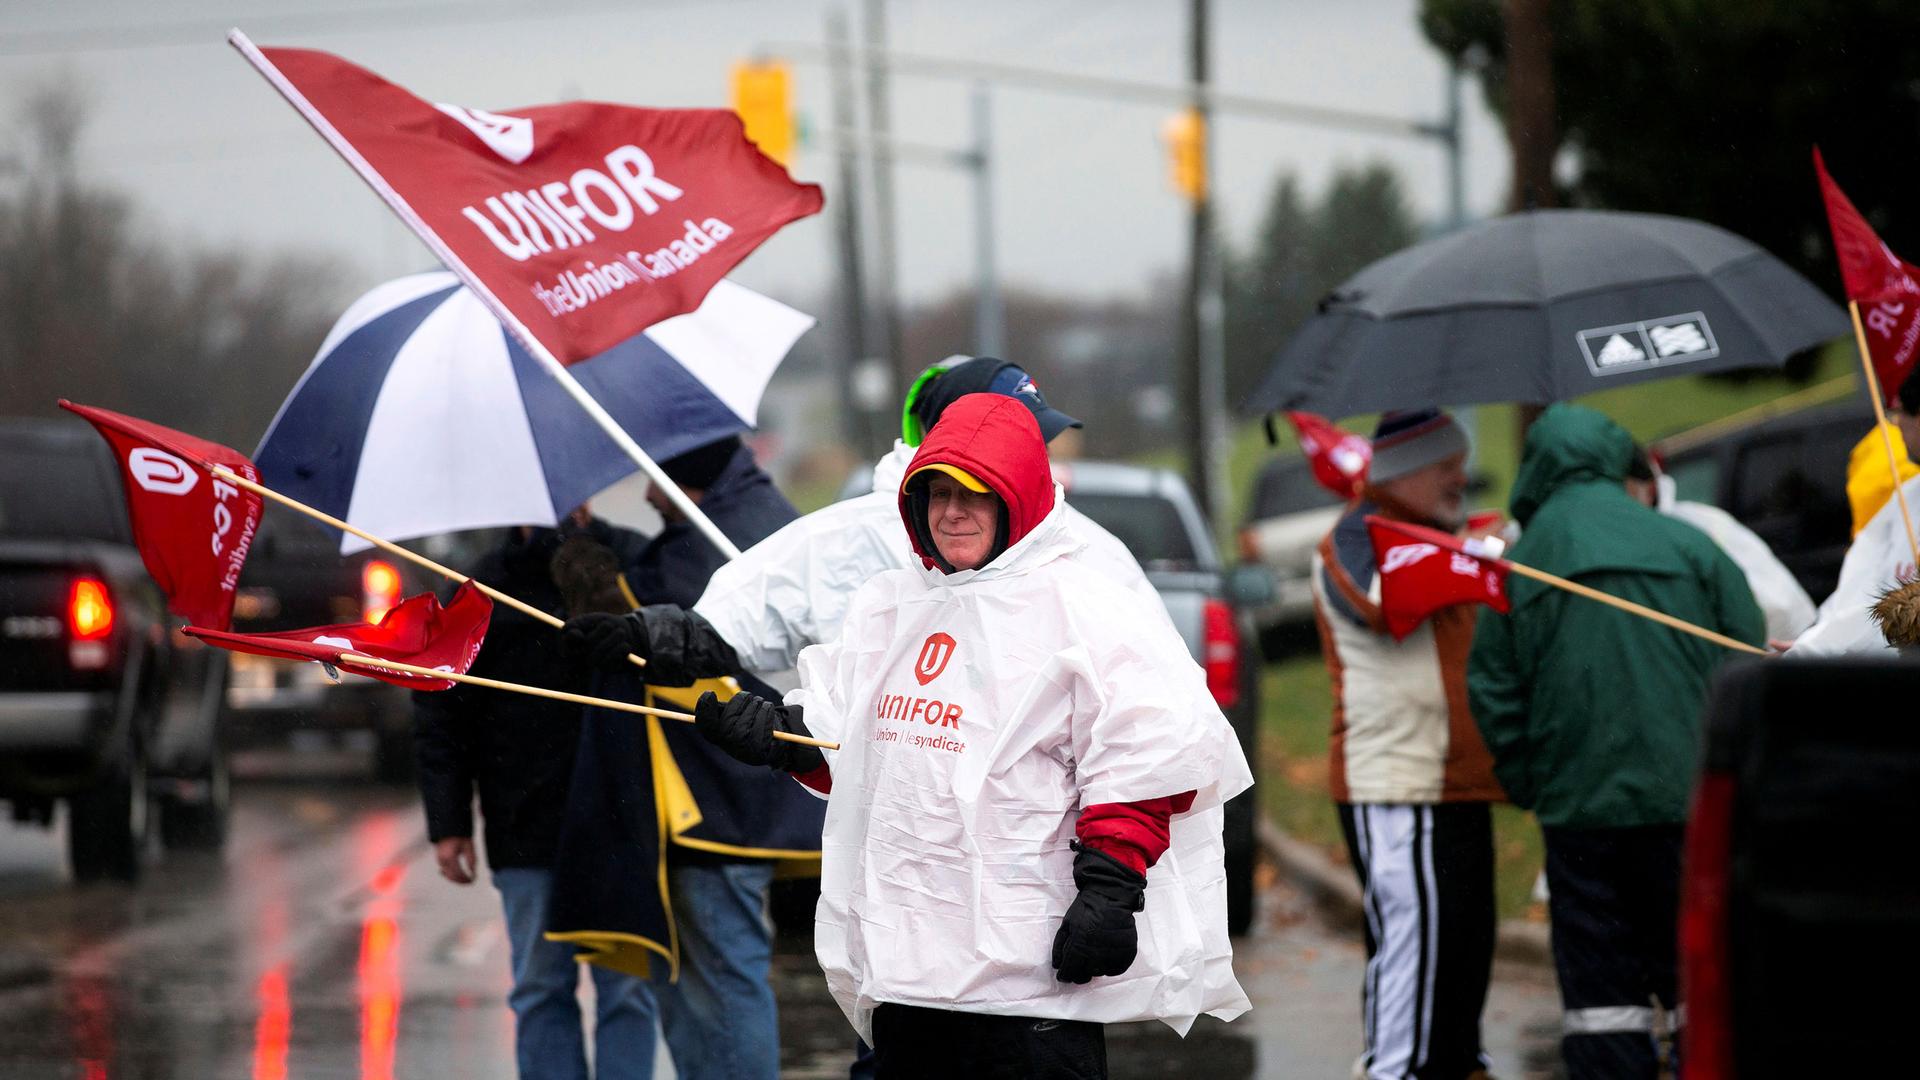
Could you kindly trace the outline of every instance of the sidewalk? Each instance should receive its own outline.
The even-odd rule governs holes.
[[[1364,922],[1361,889],[1350,866],[1335,863],[1315,847],[1285,834],[1263,815],[1257,820],[1256,833],[1261,847],[1279,871],[1309,896],[1329,922],[1358,933]],[[1552,968],[1548,925],[1507,918],[1497,927],[1495,957],[1503,961]]]

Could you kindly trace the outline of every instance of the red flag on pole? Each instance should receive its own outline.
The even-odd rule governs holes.
[[[261,498],[213,474],[207,466],[220,464],[245,479],[257,481],[258,471],[247,457],[228,447],[110,410],[78,405],[63,399],[59,405],[89,421],[110,445],[121,471],[134,539],[150,575],[168,598],[170,609],[192,623],[223,629],[230,625],[236,586],[261,516]]]
[[[1286,414],[1295,429],[1302,452],[1310,462],[1315,479],[1325,488],[1343,498],[1352,498],[1358,495],[1365,481],[1372,455],[1371,443],[1363,436],[1342,430],[1323,417],[1308,412],[1290,411]]]
[[[563,365],[585,360],[672,316],[691,311],[726,273],[786,223],[819,212],[824,201],[817,185],[797,183],[746,139],[739,116],[723,109],[650,109],[577,101],[492,112],[425,100],[337,56],[315,50],[256,47],[237,32],[229,38],[456,273],[495,296]]]
[[[1846,293],[1858,306],[1872,363],[1886,403],[1891,403],[1920,356],[1920,269],[1900,259],[1886,246],[1828,173],[1818,147],[1814,148],[1814,159]]]
[[[469,583],[461,584],[444,608],[431,592],[407,598],[374,623],[339,624],[271,633],[241,634],[190,626],[183,632],[225,649],[285,659],[315,661],[411,689],[435,691],[453,688],[454,681],[432,679],[341,659],[344,653],[352,653],[465,675],[483,643],[493,603]]]
[[[1509,566],[1483,540],[1464,540],[1442,531],[1368,515],[1366,520],[1381,576],[1381,612],[1394,639],[1403,640],[1438,609],[1458,604],[1483,603],[1503,613],[1511,607],[1506,587]]]

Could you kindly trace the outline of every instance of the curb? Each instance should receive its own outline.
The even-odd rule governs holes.
[[[1256,838],[1262,850],[1273,861],[1280,873],[1305,892],[1328,920],[1340,929],[1358,931],[1365,925],[1362,892],[1350,868],[1336,864],[1315,847],[1286,834],[1263,815],[1256,820]],[[1548,926],[1516,919],[1506,919],[1497,926],[1494,954],[1497,959],[1512,963],[1551,968],[1552,960]]]

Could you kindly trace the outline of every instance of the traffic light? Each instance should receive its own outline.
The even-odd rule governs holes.
[[[1169,179],[1174,190],[1189,200],[1197,202],[1207,197],[1208,184],[1206,144],[1208,124],[1197,109],[1189,108],[1170,118],[1164,126],[1162,133],[1169,153]]]
[[[790,71],[785,63],[775,61],[755,62],[736,63],[732,70],[732,107],[743,121],[746,136],[765,154],[783,166],[790,164],[795,138],[795,127],[790,94]]]

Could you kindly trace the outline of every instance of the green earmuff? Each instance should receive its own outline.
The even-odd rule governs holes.
[[[950,369],[944,364],[937,364],[929,367],[918,376],[908,390],[904,400],[901,421],[901,439],[909,446],[918,446],[925,437],[925,429],[913,411],[923,387]]]

